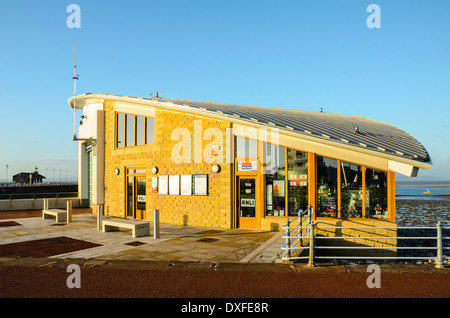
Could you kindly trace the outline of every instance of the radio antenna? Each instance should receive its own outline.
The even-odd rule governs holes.
[[[94,146],[95,146],[97,140],[91,137],[92,138],[77,138],[76,133],[76,96],[77,80],[79,79],[78,75],[76,71],[75,49],[75,42],[74,44],[74,73],[73,77],[74,83],[74,98],[73,102],[74,118],[74,134],[73,141],[83,141]]]
[[[73,77],[74,83],[74,99],[73,103],[74,117],[74,140],[78,139],[76,137],[76,89],[77,81],[79,78],[77,74],[76,73],[76,69],[75,50],[75,42],[74,45],[74,73]]]

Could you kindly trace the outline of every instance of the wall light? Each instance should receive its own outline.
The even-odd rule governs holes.
[[[120,169],[118,168],[115,169],[115,174],[118,175],[120,174]]]
[[[159,173],[158,172],[158,169],[155,165],[152,169],[152,173],[155,174]]]
[[[218,173],[220,170],[220,166],[218,165],[214,165],[212,166],[212,170],[214,173]]]

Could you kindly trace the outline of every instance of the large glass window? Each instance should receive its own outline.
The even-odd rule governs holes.
[[[126,118],[126,127],[125,146],[127,147],[134,146],[134,116],[132,115],[128,115],[127,113]]]
[[[373,169],[369,168],[366,168],[365,178],[366,200],[366,217],[375,218],[388,218],[387,181],[387,174],[386,172]]]
[[[286,216],[285,210],[286,206],[286,202],[285,198],[286,196],[285,173],[285,148],[275,145],[265,144],[264,155],[266,182],[266,215],[273,216]]]
[[[344,162],[341,162],[341,216],[345,218],[358,218],[362,217],[363,209],[363,198],[362,175],[362,166]]]
[[[308,153],[291,149],[287,149],[287,160],[288,182],[288,216],[297,216],[300,209],[301,210],[306,210],[308,205]]]
[[[145,143],[148,144],[153,144],[154,142],[155,129],[154,118],[151,118],[147,117],[146,120],[146,139]]]
[[[237,137],[236,140],[236,158],[243,158],[247,159],[252,158],[256,159],[258,155],[258,144],[257,140],[247,139],[248,138]]]
[[[317,156],[317,191],[318,207],[317,211],[319,217],[337,217],[337,160],[319,156]]]
[[[116,147],[119,148],[143,145],[146,144],[154,144],[154,134],[155,127],[154,122],[154,118],[139,116],[132,115],[128,114],[117,113],[117,119],[116,132],[117,140]]]
[[[124,142],[125,130],[125,115],[121,113],[118,113],[117,116],[117,143],[116,147],[119,148],[121,148],[125,146]]]
[[[140,116],[136,116],[136,124],[135,131],[136,141],[136,145],[144,145],[145,143],[145,118]]]

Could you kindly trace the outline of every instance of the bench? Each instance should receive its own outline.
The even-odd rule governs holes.
[[[102,231],[105,232],[118,231],[122,228],[132,229],[132,235],[135,239],[137,237],[150,236],[150,222],[132,220],[128,219],[114,218],[112,218],[102,220]]]
[[[45,219],[56,218],[56,222],[67,222],[67,214],[68,214],[67,210],[57,209],[50,209],[48,210],[43,210],[43,219]]]

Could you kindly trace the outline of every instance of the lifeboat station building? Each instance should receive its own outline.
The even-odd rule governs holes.
[[[411,135],[389,124],[361,117],[318,112],[150,97],[139,97],[99,94],[85,94],[72,97],[68,102],[70,106],[83,112],[78,132],[79,196],[83,203],[92,207],[95,214],[97,205],[103,205],[104,216],[153,221],[153,210],[159,210],[159,221],[163,223],[229,229],[238,228],[279,231],[288,218],[295,218],[299,211],[312,207],[314,221],[330,224],[355,223],[359,225],[390,226],[395,227],[395,173],[416,177],[419,169],[429,169],[432,164],[426,149]]]

